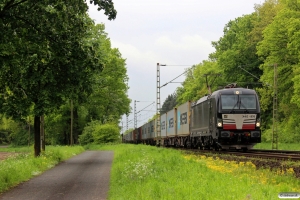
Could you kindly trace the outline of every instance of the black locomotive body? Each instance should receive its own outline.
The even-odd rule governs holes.
[[[210,96],[204,97],[191,105],[191,114],[190,135],[193,146],[199,146],[204,148],[241,149],[250,149],[257,143],[261,143],[260,118],[260,109],[258,97],[255,91],[253,90],[242,88],[229,88],[216,91]]]

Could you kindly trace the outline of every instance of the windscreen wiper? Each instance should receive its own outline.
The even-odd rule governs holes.
[[[230,112],[231,113],[233,113],[234,108],[238,105],[239,101],[237,100],[236,104],[234,105]]]
[[[245,108],[245,113],[249,113],[249,112],[245,105],[240,101],[240,105]]]

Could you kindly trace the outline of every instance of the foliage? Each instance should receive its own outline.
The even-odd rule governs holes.
[[[74,143],[78,143],[78,137],[87,123],[93,120],[99,120],[103,122],[117,122],[121,115],[128,112],[130,101],[126,93],[128,88],[126,83],[128,79],[125,66],[125,60],[121,56],[117,49],[111,48],[111,43],[104,30],[104,24],[99,24],[94,26],[89,31],[89,37],[87,37],[85,41],[87,45],[95,46],[94,50],[98,58],[102,58],[101,61],[104,67],[102,71],[94,71],[94,75],[92,77],[91,93],[89,94],[82,90],[79,96],[73,102],[74,107],[73,110],[74,115],[73,120],[73,133]],[[49,144],[70,144],[70,101],[66,100],[64,105],[60,106],[60,108],[51,113],[46,116],[46,132],[48,140],[46,142]]]
[[[186,74],[186,78],[182,85],[182,87],[177,88],[177,104],[180,105],[188,101],[195,101],[204,96],[208,94],[209,94],[209,89],[207,86],[211,87],[211,91],[217,90],[218,86],[223,85],[223,78],[219,76],[222,72],[222,69],[218,67],[217,63],[214,61],[203,61],[203,62],[199,64],[192,67]],[[206,82],[206,78],[207,76],[207,80]]]
[[[11,119],[3,115],[2,117],[1,115],[0,126],[0,144],[10,144],[15,146],[22,145],[28,145],[28,143],[32,143],[33,140],[32,135],[30,138],[29,131],[29,126],[31,125],[23,122],[18,122]]]
[[[120,132],[119,127],[115,124],[101,124],[101,122],[99,121],[91,121],[85,128],[84,127],[83,134],[79,136],[79,140],[81,145],[84,145],[92,143],[97,144],[113,142],[116,142],[119,138],[120,136]]]
[[[90,94],[93,81],[93,76],[96,71],[101,71],[103,67],[103,57],[99,55],[99,46],[95,43],[89,43],[85,40],[89,35],[89,30],[93,27],[93,22],[88,16],[86,12],[88,8],[87,4],[83,1],[69,0],[70,1],[54,0],[36,1],[32,0],[18,1],[8,1],[0,4],[0,31],[2,35],[0,39],[0,62],[1,68],[0,75],[1,99],[0,97],[1,112],[20,120],[24,120],[31,112],[34,116],[35,138],[35,153],[37,157],[40,152],[40,133],[39,129],[40,123],[39,116],[50,113],[55,109],[63,104],[66,98],[77,99],[79,94],[84,93]],[[113,2],[109,0],[100,1],[96,0],[92,0],[89,2],[98,5],[98,10],[104,10],[109,19],[115,19],[116,13]]]
[[[169,95],[168,96],[164,102],[160,111],[160,113],[161,115],[171,110],[175,107],[176,107],[176,103],[177,105],[176,101],[177,97],[176,93]]]
[[[119,125],[113,124],[104,124],[104,125],[96,127],[94,134],[93,132],[94,142],[96,144],[107,143],[112,142],[116,142],[120,137],[120,130],[118,126]]]
[[[260,62],[256,53],[256,46],[257,42],[251,38],[252,35],[250,34],[254,27],[253,21],[255,17],[255,13],[250,15],[246,15],[239,17],[234,20],[229,21],[229,23],[225,25],[224,30],[224,35],[216,42],[212,42],[213,47],[217,50],[214,53],[210,54],[210,58],[217,61],[219,67],[223,69],[224,80],[228,83],[238,83],[239,86],[250,86],[250,88],[254,88],[257,81],[262,73],[259,67]],[[243,70],[246,69],[247,73]]]
[[[63,103],[63,97],[68,97],[82,87],[83,82],[89,83],[91,66],[95,69],[101,68],[100,63],[96,63],[89,48],[82,42],[87,28],[92,22],[85,14],[87,7],[84,2],[66,1],[26,1],[10,5],[15,1],[10,1],[1,8],[1,18],[0,29],[3,36],[0,40],[1,69],[0,74],[0,84],[2,97],[0,102],[2,111],[8,115],[18,119],[22,119],[30,114],[31,108],[34,116],[35,132],[35,151],[37,157],[40,152],[40,122],[39,117],[50,112],[55,108]]]
[[[263,31],[263,39],[257,46],[257,52],[260,57],[264,59],[264,63],[259,67],[264,71],[261,77],[262,82],[269,84],[271,88],[262,88],[260,91],[261,96],[262,108],[272,107],[272,102],[270,97],[274,96],[273,90],[274,70],[277,65],[278,80],[277,78],[278,91],[277,91],[279,122],[281,122],[280,131],[282,136],[281,141],[291,142],[292,141],[299,141],[298,124],[300,123],[298,112],[300,104],[298,102],[299,96],[298,92],[299,84],[298,78],[299,60],[299,53],[300,48],[299,35],[299,22],[300,12],[298,8],[300,4],[293,1],[283,1],[283,8],[279,10],[279,11],[272,21]]]
[[[92,36],[91,40],[99,45],[99,55],[104,56],[103,62],[104,66],[103,70],[99,73],[95,72],[93,77],[95,81],[92,87],[93,92],[88,98],[84,105],[88,110],[87,121],[95,120],[99,120],[103,123],[112,122],[117,123],[121,115],[130,113],[130,100],[127,95],[128,86],[127,85],[128,80],[127,71],[125,67],[125,60],[121,56],[121,54],[118,49],[112,48],[110,41],[107,37],[107,35],[104,31],[104,24],[99,24],[92,28]]]

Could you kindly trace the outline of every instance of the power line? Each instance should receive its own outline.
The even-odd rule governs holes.
[[[156,102],[152,102],[151,104],[147,106],[140,110],[141,111],[136,112],[136,114],[142,111],[148,107],[154,104]]]
[[[162,65],[165,66],[194,66],[192,65]]]
[[[237,66],[246,72],[247,73],[254,77],[258,80],[261,80],[259,78],[251,73],[240,66]]]
[[[181,82],[171,82],[174,80],[178,78],[190,70],[195,67],[195,65],[190,68],[186,70],[181,74],[175,78],[168,82],[164,84],[159,88],[161,88],[165,86],[170,83],[183,83]]]

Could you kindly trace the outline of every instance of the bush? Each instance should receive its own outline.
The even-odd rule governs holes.
[[[93,131],[94,143],[97,144],[113,142],[117,141],[119,137],[119,131],[120,133],[119,127],[115,124],[106,124],[98,126],[97,126],[94,132]]]
[[[119,132],[120,132],[119,128],[117,124],[101,124],[101,122],[97,121],[93,121],[86,126],[83,131],[83,134],[79,136],[79,140],[81,144],[81,145],[92,144],[90,143],[97,144],[113,142],[116,142],[119,138]]]

